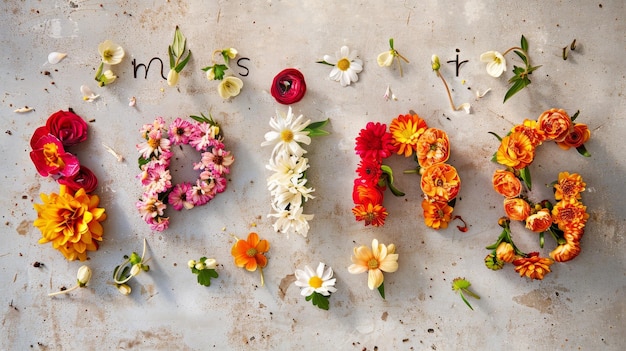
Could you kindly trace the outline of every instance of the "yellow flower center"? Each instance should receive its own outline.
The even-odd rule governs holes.
[[[52,143],[48,143],[44,145],[43,150],[46,162],[48,166],[54,166],[63,167],[64,163],[62,159],[58,157],[58,147],[56,144]]]
[[[160,144],[159,140],[150,138],[147,143],[152,149],[156,149],[159,145]]]
[[[249,257],[254,257],[257,253],[258,251],[254,248],[250,248],[246,251],[246,255]]]
[[[294,136],[293,132],[292,131],[287,129],[288,130],[283,130],[280,135],[282,140],[287,143],[291,142],[293,140]]]
[[[350,62],[347,58],[343,58],[338,61],[336,66],[341,70],[344,71],[348,70],[350,67]]]
[[[321,278],[316,276],[314,276],[309,279],[309,286],[310,286],[316,289],[321,287],[323,282]]]
[[[105,50],[104,49],[103,56],[104,60],[108,61],[109,60],[114,57],[113,52],[113,51],[109,49]]]
[[[377,269],[379,266],[379,262],[374,257],[367,262],[368,267],[370,270]]]

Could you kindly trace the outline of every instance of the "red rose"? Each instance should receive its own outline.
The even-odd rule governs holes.
[[[30,156],[38,172],[43,176],[72,176],[77,173],[80,167],[78,158],[64,150],[63,145],[60,140],[51,134],[43,134],[40,127],[35,132],[31,141],[31,145],[34,149],[30,152]],[[36,136],[40,136],[37,140],[33,140]]]
[[[81,117],[77,115],[70,109],[69,111],[63,111],[61,110],[51,115],[46,122],[46,126],[50,134],[54,135],[62,142],[64,146],[71,146],[86,140],[87,138],[87,124]]]
[[[81,165],[77,173],[72,176],[63,176],[58,179],[58,183],[65,185],[73,191],[76,192],[82,187],[86,193],[90,193],[94,191],[98,185],[98,181],[96,176],[90,169],[86,167]]]
[[[303,74],[296,69],[289,68],[282,71],[277,75],[275,77],[272,83],[271,90],[271,94],[276,100],[278,102],[285,105],[289,105],[297,102],[301,100],[306,92],[306,85]]]

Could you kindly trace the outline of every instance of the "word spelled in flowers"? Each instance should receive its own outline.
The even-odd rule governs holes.
[[[96,72],[95,79],[100,87],[113,83],[117,77],[110,69],[104,70],[105,64],[110,65],[110,66],[119,64],[122,60],[125,54],[124,49],[120,46],[110,40],[106,40],[98,45],[98,50],[101,56],[101,62]]]
[[[143,187],[142,199],[135,204],[144,220],[152,230],[163,231],[169,227],[169,217],[165,216],[164,212],[168,204],[178,211],[204,205],[211,201],[217,194],[225,191],[227,184],[227,176],[230,172],[229,167],[234,163],[234,157],[225,147],[219,126],[212,118],[202,116],[190,116],[196,122],[190,122],[177,118],[167,128],[162,117],[157,117],[153,123],[144,125],[140,131],[145,141],[136,146],[140,154],[138,162],[142,172],[138,176]],[[199,170],[200,174],[195,183],[185,182],[173,185],[169,168],[172,155],[171,146],[189,144],[202,154],[199,162],[194,164],[194,169]]]
[[[321,309],[328,310],[329,308],[329,298],[331,294],[337,290],[335,287],[336,280],[333,276],[333,271],[331,267],[327,267],[325,264],[320,262],[315,271],[306,265],[304,270],[296,269],[295,274],[296,280],[295,285],[302,288],[301,295],[305,297],[306,301],[311,301],[313,305]]]
[[[188,261],[188,266],[191,270],[192,273],[197,275],[197,280],[198,284],[209,287],[211,284],[211,278],[216,278],[219,276],[216,270],[217,264],[216,259],[209,259],[206,257],[201,257],[198,261],[194,260]]]
[[[142,254],[140,257],[135,251],[130,256],[126,255],[124,257],[125,260],[122,264],[115,267],[113,275],[114,283],[119,292],[125,295],[129,295],[132,291],[131,287],[126,283],[143,271],[148,272],[151,268],[146,264],[147,260],[145,260],[146,246],[147,242],[144,238]]]
[[[335,53],[335,57],[328,55],[324,55],[323,61],[316,61],[319,63],[329,65],[334,67],[329,74],[329,78],[340,83],[344,87],[349,85],[353,82],[358,82],[358,74],[363,70],[363,64],[362,60],[357,58],[357,50],[350,51],[347,46],[342,46],[339,52]]]
[[[231,253],[234,258],[234,262],[237,267],[244,268],[248,271],[256,271],[258,267],[260,273],[262,287],[264,284],[263,268],[267,266],[268,260],[264,253],[269,252],[270,245],[268,241],[264,239],[260,239],[257,233],[251,232],[245,240],[236,238],[236,241],[231,250]]]
[[[230,60],[234,59],[237,56],[238,52],[235,48],[228,48],[224,49],[219,49],[214,51],[211,58],[213,65],[202,68],[202,70],[206,72],[206,76],[209,81],[217,80],[221,81],[218,86],[218,93],[223,99],[238,96],[243,86],[242,80],[231,75],[225,76],[225,72],[229,69]],[[215,60],[215,54],[220,54],[224,61],[224,64],[218,64]]]
[[[387,245],[379,243],[377,239],[373,239],[371,249],[364,245],[354,248],[351,259],[353,263],[348,267],[348,271],[353,274],[368,273],[368,286],[370,290],[377,289],[384,300],[385,298],[383,271],[390,273],[397,271],[398,267],[398,259],[399,255],[395,252],[395,245],[391,244]]]
[[[536,147],[547,141],[555,141],[563,149],[574,147],[584,156],[590,156],[583,144],[590,138],[590,132],[585,124],[572,124],[579,113],[570,118],[564,110],[551,109],[541,114],[537,121],[524,120],[523,124],[514,126],[510,133],[503,138],[499,137],[501,144],[493,160],[508,167],[506,170],[495,170],[492,181],[494,190],[505,197],[503,204],[507,217],[500,218],[499,223],[503,230],[495,243],[486,248],[493,251],[484,259],[487,267],[494,270],[502,268],[504,264],[512,262],[520,275],[533,279],[543,279],[553,261],[564,262],[574,259],[581,252],[580,243],[586,222],[589,216],[581,200],[586,184],[578,173],[561,172],[553,183],[555,204],[546,199],[535,203],[528,198],[528,192],[532,186],[530,172],[528,168],[533,161]],[[525,221],[525,227],[539,236],[540,247],[544,247],[544,233],[550,232],[558,246],[550,253],[551,258],[541,258],[537,252],[527,254],[518,249],[511,237],[510,220]]]
[[[522,34],[520,47],[513,47],[507,50],[502,54],[497,51],[488,51],[480,55],[480,61],[487,63],[486,69],[488,74],[493,77],[500,77],[505,70],[507,69],[505,55],[512,51],[523,61],[525,67],[513,66],[513,70],[514,76],[510,78],[508,82],[511,86],[506,93],[503,102],[505,102],[515,94],[520,91],[531,83],[530,79],[527,77],[535,70],[542,66],[532,66],[530,63],[530,59],[528,53],[528,43],[526,38]]]
[[[102,241],[103,229],[100,222],[106,219],[105,208],[99,208],[99,196],[90,194],[96,189],[98,183],[97,178],[91,170],[81,164],[76,156],[64,150],[87,139],[87,123],[70,108],[69,111],[58,111],[50,116],[45,125],[36,129],[30,141],[31,149],[30,156],[39,174],[45,177],[50,176],[60,184],[59,194],[39,194],[44,204],[33,204],[38,216],[33,225],[43,233],[39,243],[51,242],[54,248],[58,250],[69,260],[78,259],[82,261],[87,260],[87,251],[96,251],[98,247],[98,241]]]
[[[275,231],[287,234],[294,232],[306,237],[310,228],[308,221],[312,220],[315,215],[303,213],[303,205],[308,199],[315,198],[310,194],[315,190],[307,185],[306,171],[309,167],[308,160],[304,155],[306,151],[301,144],[309,145],[313,136],[329,135],[322,129],[330,120],[312,123],[302,115],[295,117],[290,106],[286,115],[278,111],[270,121],[270,125],[273,130],[265,134],[265,141],[260,145],[265,146],[274,146],[269,163],[266,168],[274,173],[267,180],[267,185],[272,197],[272,208],[275,212],[267,216],[277,218],[273,226]]]
[[[179,75],[188,62],[191,56],[191,52],[189,49],[187,52],[187,56],[183,58],[185,54],[186,48],[186,39],[177,25],[176,27],[173,40],[172,45],[168,46],[168,53],[170,66],[170,70],[167,77],[167,82],[169,86],[173,86],[177,85],[179,79]]]

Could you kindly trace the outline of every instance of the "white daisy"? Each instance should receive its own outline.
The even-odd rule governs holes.
[[[271,159],[266,168],[274,173],[267,179],[268,190],[271,191],[280,186],[286,186],[293,178],[297,179],[301,177],[304,172],[309,168],[308,159],[303,157],[299,157],[292,155],[280,154],[276,157]]]
[[[265,133],[265,140],[260,146],[275,145],[272,154],[272,159],[278,153],[283,152],[291,155],[302,156],[306,151],[301,147],[300,143],[309,145],[311,141],[308,131],[303,131],[309,124],[311,120],[306,120],[302,114],[295,119],[290,106],[286,116],[277,110],[276,114],[270,121],[270,126],[275,130]]]
[[[309,296],[316,292],[324,296],[328,296],[332,293],[338,290],[334,287],[336,280],[333,276],[333,271],[331,267],[325,267],[324,263],[320,262],[315,272],[307,265],[304,270],[295,269],[295,273],[296,279],[295,284],[300,287],[302,287],[301,294],[303,296]]]
[[[324,61],[334,66],[329,75],[332,80],[339,81],[342,86],[348,86],[352,82],[358,82],[358,77],[357,73],[361,72],[363,68],[362,60],[356,58],[357,54],[357,50],[351,52],[347,46],[342,46],[339,52],[336,53],[334,58],[329,55],[324,55]]]

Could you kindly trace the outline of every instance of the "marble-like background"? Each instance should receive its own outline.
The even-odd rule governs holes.
[[[626,15],[623,1],[364,1],[253,1],[3,0],[0,4],[0,98],[0,162],[2,169],[0,270],[1,350],[175,350],[277,349],[284,350],[621,350],[625,342],[625,262],[624,159],[620,150],[625,126],[624,74]],[[553,272],[540,282],[519,278],[511,267],[495,273],[484,268],[485,247],[498,237],[502,198],[491,189],[491,175],[498,166],[489,160],[499,144],[489,131],[502,134],[525,118],[536,119],[542,111],[554,107],[581,112],[579,120],[591,128],[590,159],[548,143],[540,148],[532,168],[537,197],[551,196],[545,187],[563,170],[580,172],[589,186],[582,196],[590,214],[580,256],[570,263],[553,265]],[[352,217],[352,184],[358,159],[353,150],[355,137],[369,120],[387,123],[412,108],[431,125],[448,132],[452,145],[450,163],[458,169],[464,183],[454,211],[469,223],[469,231],[427,229],[423,222],[417,176],[400,174],[414,163],[398,156],[392,159],[397,185],[408,194],[403,198],[385,197],[390,214],[384,228],[365,227]],[[60,298],[49,299],[46,294],[73,283],[80,262],[69,262],[49,245],[36,244],[41,234],[32,225],[40,193],[58,191],[57,184],[38,175],[28,156],[30,135],[53,112],[70,107],[90,122],[89,141],[72,149],[99,177],[98,195],[108,214],[103,243],[87,262],[95,272],[89,287]],[[152,233],[133,207],[142,190],[136,180],[138,129],[159,115],[168,120],[209,111],[223,125],[227,146],[236,155],[228,190],[203,207],[173,215],[169,231]],[[305,208],[315,215],[308,238],[279,235],[272,230],[265,166],[272,150],[259,147],[275,110],[287,111],[268,94],[273,76],[286,67],[296,67],[304,73],[309,91],[292,109],[316,122],[330,117],[331,136],[316,138],[309,147],[309,182],[317,189]],[[522,33],[529,39],[532,62],[543,66],[532,75],[532,85],[502,104],[511,68],[499,80],[488,76],[478,57],[483,51],[505,49],[518,44]],[[367,288],[366,276],[347,273],[352,248],[375,239],[398,246],[400,269],[385,276],[386,301]],[[248,71],[241,95],[224,102],[200,69],[208,64],[213,49],[237,47]],[[330,298],[330,311],[318,310],[300,296],[298,287],[288,284],[295,269],[321,261],[334,267],[338,291]],[[169,88],[153,66],[147,78],[134,78],[132,61],[146,63],[155,56],[167,61],[167,50],[176,25],[180,26],[194,55],[175,88]],[[242,237],[254,229],[271,242],[265,287],[259,286],[259,276],[234,267],[230,253],[232,234]],[[148,240],[151,271],[132,280],[133,294],[122,297],[111,283],[112,271],[126,253],[140,250],[143,237]],[[344,88],[328,79],[329,67],[314,62],[344,46],[357,50],[365,65],[358,82]],[[99,59],[97,45],[108,38],[125,47],[126,59],[114,69],[120,78],[112,85],[98,89],[93,78]],[[203,256],[217,258],[220,276],[210,288],[197,285],[185,262]],[[473,114],[451,111],[441,83],[430,68],[431,54],[438,54],[457,103],[471,102]],[[412,62],[405,64],[403,78],[395,68],[379,68],[376,55],[388,49],[388,38],[393,37],[398,50]],[[452,279],[465,276],[482,299],[470,311],[450,288]],[[172,166],[178,182],[187,175],[195,154],[186,150]],[[515,225],[516,242],[527,251],[539,249],[534,236]],[[102,96],[93,103],[83,101],[78,87],[87,83]],[[69,53],[57,66],[46,64],[47,55],[54,50]],[[103,149],[104,142],[127,158],[121,163]],[[576,38],[577,47],[564,62],[560,52]],[[457,78],[452,63],[457,54],[465,61]],[[382,99],[389,84],[399,101]],[[489,88],[491,92],[478,101],[474,93]],[[26,105],[36,110],[22,114],[12,112]],[[553,244],[549,238],[542,253],[547,255]],[[136,108],[127,106],[131,96],[137,97]]]

